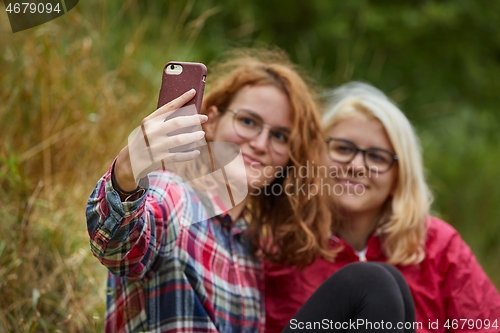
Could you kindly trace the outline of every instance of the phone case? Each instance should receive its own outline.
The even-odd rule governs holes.
[[[180,116],[193,115],[200,112],[205,85],[207,70],[206,66],[201,63],[185,62],[171,61],[165,65],[163,72],[162,81],[158,101],[158,108],[178,97],[189,90],[194,88],[197,94],[180,109],[165,119],[166,120]],[[169,149],[169,153],[190,151],[194,148],[194,144],[189,144]],[[194,126],[179,129],[167,134],[170,136],[196,131],[198,127]],[[169,74],[168,70],[171,66],[182,66],[182,71],[178,74]],[[192,105],[195,107],[188,107]]]
[[[195,104],[198,113],[200,109],[205,85],[205,80],[207,72],[207,69],[205,65],[201,63],[172,61],[166,64],[163,71],[162,82],[158,102],[158,108],[183,94],[194,87],[197,93],[194,98],[185,104],[186,105]],[[182,66],[182,72],[179,74],[167,74],[167,69],[172,65],[178,65]]]

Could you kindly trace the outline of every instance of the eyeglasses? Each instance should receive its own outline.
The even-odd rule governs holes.
[[[245,139],[252,139],[261,134],[264,128],[269,129],[269,136],[268,138],[270,145],[274,152],[280,155],[285,155],[288,151],[288,144],[290,132],[290,129],[286,127],[273,127],[267,124],[265,124],[260,116],[254,112],[242,109],[238,110],[229,109],[229,111],[233,113],[233,126],[236,134]]]
[[[326,139],[329,155],[332,160],[341,163],[346,164],[351,162],[360,151],[363,155],[364,163],[366,168],[369,170],[375,169],[378,173],[383,173],[388,172],[398,159],[398,156],[389,151],[378,148],[360,149],[352,142],[348,140],[329,137]]]

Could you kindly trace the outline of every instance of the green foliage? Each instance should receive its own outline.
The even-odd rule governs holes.
[[[421,128],[421,136],[429,173],[429,180],[436,197],[434,208],[440,216],[451,223],[461,232],[462,237],[469,244],[487,272],[498,286],[500,281],[500,264],[498,260],[500,232],[500,224],[495,223],[495,219],[500,216],[500,208],[497,203],[500,198],[500,189],[497,184],[499,179],[498,172],[498,163],[500,159],[500,135],[494,126],[497,122],[494,114],[474,110],[469,108],[459,107],[455,112],[446,116],[436,117]]]

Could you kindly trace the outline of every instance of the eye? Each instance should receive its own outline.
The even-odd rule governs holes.
[[[367,153],[367,157],[372,161],[375,163],[388,163],[390,162],[390,158],[387,154],[383,152],[373,151],[368,151]]]
[[[271,138],[283,143],[287,143],[288,142],[288,138],[287,134],[286,134],[282,132],[277,131],[273,131],[270,133],[271,137]]]
[[[247,117],[242,117],[238,118],[238,120],[241,124],[247,127],[255,127],[256,125],[256,121],[254,119]]]
[[[354,151],[353,147],[350,147],[349,145],[337,144],[339,145],[335,145],[333,148],[334,151],[340,154],[346,154],[344,155],[352,154]]]

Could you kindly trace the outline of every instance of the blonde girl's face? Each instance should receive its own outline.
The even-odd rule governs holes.
[[[350,163],[340,163],[329,158],[330,170],[330,176],[334,179],[335,185],[332,192],[333,198],[343,211],[349,214],[378,214],[387,200],[393,195],[397,184],[398,164],[394,163],[388,172],[380,173],[377,168],[373,167],[367,155],[368,169],[365,162],[364,154],[359,150]],[[372,148],[379,149],[395,154],[394,149],[382,123],[378,120],[359,113],[337,122],[335,126],[326,133],[328,137],[342,140],[350,147],[356,147],[363,150]],[[346,149],[342,146],[338,149]]]

